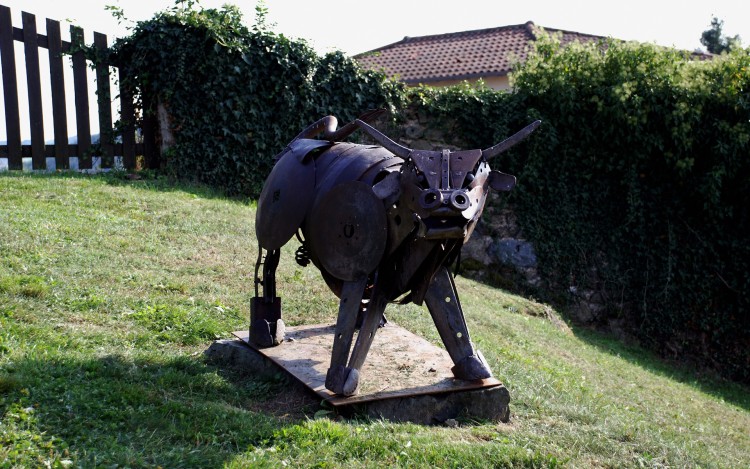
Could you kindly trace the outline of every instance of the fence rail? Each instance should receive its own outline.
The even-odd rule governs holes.
[[[77,162],[77,169],[108,168],[115,164],[116,156],[125,169],[135,169],[137,155],[143,155],[145,168],[158,167],[158,155],[154,137],[153,119],[144,119],[143,128],[136,129],[136,118],[132,92],[124,85],[125,81],[119,68],[120,121],[117,130],[112,127],[110,68],[117,68],[115,64],[95,63],[97,106],[100,139],[98,144],[92,144],[90,120],[89,87],[86,69],[88,65],[84,50],[84,30],[79,27],[70,25],[70,42],[61,40],[61,30],[59,21],[46,19],[46,35],[38,33],[35,15],[22,11],[22,28],[13,27],[10,7],[0,5],[0,64],[2,68],[7,144],[0,146],[0,159],[7,158],[7,169],[22,170],[24,158],[30,158],[32,170],[48,170],[47,159],[54,158],[54,167],[58,169],[71,169],[71,157]],[[22,145],[15,48],[14,41],[23,43],[29,109],[30,145]],[[48,51],[54,144],[46,146],[44,134],[45,117],[43,108],[39,53],[40,48]],[[68,123],[63,56],[71,55],[77,144],[69,144]],[[106,35],[94,31],[94,49],[103,52],[108,48]],[[137,130],[141,135],[143,143],[136,143]],[[116,141],[115,135],[120,135],[120,141]]]

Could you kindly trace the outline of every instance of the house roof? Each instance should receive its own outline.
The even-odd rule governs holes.
[[[524,24],[419,37],[406,37],[398,42],[354,56],[364,67],[384,72],[388,77],[396,77],[409,84],[426,83],[447,80],[457,80],[507,75],[516,61],[525,59],[530,41],[536,40],[537,25],[530,21]],[[604,37],[548,28],[543,28],[550,33],[562,33],[561,44],[577,41],[584,42],[604,39]]]

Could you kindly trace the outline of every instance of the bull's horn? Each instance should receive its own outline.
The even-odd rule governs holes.
[[[397,156],[406,159],[411,152],[409,148],[403,146],[395,142],[385,135],[360,119],[355,121],[359,127],[367,133],[382,146]]]
[[[485,159],[489,159],[506,151],[526,138],[541,124],[541,120],[536,120],[515,134],[503,141],[493,146],[482,151],[482,154]]]

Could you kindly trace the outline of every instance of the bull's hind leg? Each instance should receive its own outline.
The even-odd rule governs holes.
[[[456,378],[467,380],[475,380],[491,377],[491,372],[480,352],[475,350],[471,342],[461,306],[459,302],[454,283],[447,267],[443,266],[438,269],[429,286],[425,297],[425,301],[443,342],[449,354],[455,365],[451,370]]]
[[[256,295],[251,302],[251,315],[249,340],[258,347],[264,348],[280,344],[284,340],[285,328],[281,315],[281,300],[276,294],[275,273],[279,262],[280,250],[272,250],[267,252],[264,260],[263,255],[263,249],[259,247],[259,256],[256,263],[255,282]],[[258,284],[262,285],[263,295],[258,295]],[[262,265],[262,278],[258,279],[258,273]]]

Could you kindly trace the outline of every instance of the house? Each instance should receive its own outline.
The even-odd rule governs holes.
[[[353,56],[359,63],[366,68],[385,72],[387,76],[398,79],[410,85],[424,84],[434,86],[445,86],[455,84],[465,80],[473,82],[481,78],[492,89],[506,89],[510,88],[508,76],[515,62],[524,60],[529,49],[529,43],[536,40],[539,29],[532,21],[524,24],[419,37],[406,37],[398,42]],[[543,28],[548,33],[561,33],[561,43],[597,41],[606,38],[599,36],[549,28]]]

